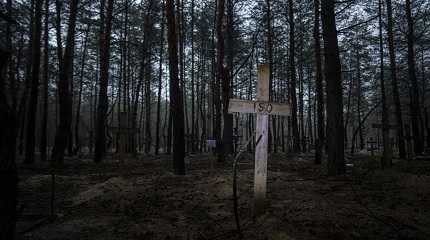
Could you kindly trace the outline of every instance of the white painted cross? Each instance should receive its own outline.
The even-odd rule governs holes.
[[[236,99],[230,99],[228,113],[257,113],[256,135],[256,139],[261,138],[255,149],[255,160],[254,183],[254,214],[257,216],[264,212],[265,205],[267,178],[267,167],[268,145],[268,129],[269,115],[279,115],[290,116],[290,105],[270,102],[269,103],[270,69],[268,64],[258,66],[257,101],[251,101]]]

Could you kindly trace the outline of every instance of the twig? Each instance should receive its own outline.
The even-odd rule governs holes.
[[[246,143],[246,144],[242,146],[240,150],[236,156],[233,163],[233,207],[236,225],[239,236],[242,237],[242,233],[241,232],[239,216],[238,212],[238,208],[237,189],[237,164],[240,157],[244,151],[246,151],[247,146],[252,142],[253,137],[250,137]],[[256,145],[258,145],[262,137],[262,135],[260,135],[256,143]]]

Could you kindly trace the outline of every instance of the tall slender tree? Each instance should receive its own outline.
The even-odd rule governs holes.
[[[334,0],[322,0],[321,10],[324,45],[325,76],[327,83],[326,91],[327,93],[327,131],[331,134],[327,136],[328,154],[328,171],[329,175],[337,175],[345,173],[346,169],[344,155],[344,139],[342,85],[341,66],[338,43],[336,25]]]
[[[316,71],[315,75],[316,87],[317,111],[317,124],[318,134],[316,146],[315,157],[315,163],[320,164],[322,159],[324,140],[324,103],[323,82],[322,67],[320,39],[320,0],[314,0],[314,33],[313,31],[314,45],[315,59]]]
[[[356,107],[357,119],[359,123],[360,123],[362,119],[361,113],[362,109],[362,93],[361,64],[361,58],[360,54],[359,47],[357,47],[356,52],[356,65],[357,63],[356,70],[356,75],[357,73],[356,80],[355,90],[357,109]],[[360,150],[363,150],[365,146],[364,139],[363,128],[362,124],[359,124],[358,127],[359,136],[360,144],[359,142]],[[355,142],[355,138],[354,137],[353,142],[354,143]]]
[[[196,117],[197,115],[195,111],[195,78],[195,46],[194,42],[195,38],[194,37],[195,13],[195,4],[194,0],[191,0],[191,24],[190,28],[191,28],[190,32],[191,50],[191,131],[190,140],[191,148],[191,152],[194,153],[195,151],[196,143],[195,145],[196,135]]]
[[[27,109],[27,117],[25,155],[25,163],[30,164],[34,162],[35,152],[35,142],[36,122],[36,118],[38,99],[40,71],[41,45],[41,25],[43,0],[35,0],[34,20],[32,30],[32,39],[31,46],[32,50],[31,69],[31,87],[28,106]]]
[[[387,25],[388,45],[390,64],[391,80],[393,100],[394,99],[395,110],[397,129],[397,136],[399,151],[400,158],[404,158],[406,157],[404,137],[403,122],[399,91],[397,76],[396,57],[394,42],[394,36],[393,29],[394,25],[393,18],[392,4],[391,0],[386,0],[387,18]]]
[[[233,47],[234,41],[233,37],[234,25],[234,3],[232,0],[228,0],[226,5],[227,9],[226,22],[226,67],[223,72],[222,85],[223,111],[223,150],[225,154],[229,154],[233,153],[233,115],[228,113],[229,100],[232,96],[233,91],[232,89],[233,73],[232,73],[234,53]]]
[[[298,124],[297,119],[298,121],[297,112],[298,108],[297,105],[296,82],[296,78],[295,55],[295,34],[294,11],[294,7],[293,0],[288,0],[288,16],[290,29],[289,32],[289,59],[290,87],[289,85],[290,91],[290,100],[292,107],[292,114],[291,119],[293,139],[293,148],[294,152],[300,152],[300,140]]]
[[[269,78],[269,100],[273,101],[275,90],[274,92],[273,75],[274,70],[273,51],[273,33],[272,20],[273,16],[272,12],[271,3],[272,0],[266,0],[266,24],[267,32],[266,36],[267,50],[267,60],[269,64],[270,71]],[[273,134],[269,126],[269,152],[273,146],[274,152],[278,151],[277,150],[277,141],[276,120],[276,116],[272,116],[272,126]]]
[[[151,87],[152,71],[151,58],[153,38],[152,38],[150,33],[154,31],[153,24],[153,15],[154,1],[150,0],[145,21],[145,25],[146,27],[144,31],[146,41],[145,52],[145,85],[145,134],[145,153],[149,153],[151,148],[152,142],[152,136],[151,131],[152,133],[151,114]]]
[[[173,130],[173,165],[175,174],[180,175],[185,175],[185,166],[184,159],[185,155],[184,136],[184,122],[183,103],[181,90],[179,84],[179,80],[177,38],[174,0],[166,0],[166,4],[165,6],[168,30],[168,41],[169,63],[170,93],[170,114],[172,118]]]
[[[97,110],[97,120],[96,133],[95,150],[94,161],[99,163],[103,159],[106,153],[106,125],[108,109],[108,104],[109,104],[107,91],[108,87],[109,72],[110,54],[111,30],[112,26],[113,8],[114,0],[107,0],[107,6],[105,6],[105,0],[102,0],[103,4],[101,6],[101,14],[103,15],[102,22],[101,21],[102,26],[100,38],[100,70],[99,93],[99,98]],[[105,11],[106,7],[106,14],[104,17]]]
[[[19,101],[17,120],[18,118],[20,122],[19,127],[19,145],[18,143],[19,154],[23,154],[25,136],[24,132],[25,132],[26,120],[27,120],[26,116],[27,104],[30,91],[31,87],[32,74],[32,70],[33,48],[31,47],[33,36],[34,20],[35,22],[34,8],[35,4],[34,0],[30,0],[30,18],[28,36],[29,34],[29,40],[28,42],[30,46],[27,49],[27,54],[25,72],[24,88],[22,94],[20,102]]]
[[[379,24],[379,39],[380,61],[380,89],[381,93],[382,115],[382,126],[383,148],[383,154],[381,163],[382,167],[391,166],[392,158],[392,152],[390,140],[389,135],[389,118],[387,105],[386,100],[385,82],[384,75],[384,55],[383,36],[382,7],[382,0],[378,0]]]
[[[161,21],[160,19],[161,25],[160,33],[159,54],[159,64],[158,83],[157,102],[156,129],[156,133],[155,154],[158,155],[160,146],[160,129],[161,121],[160,123],[161,117],[161,101],[162,87],[163,65],[164,40],[164,36],[165,24],[164,19],[165,17],[163,9],[164,7],[164,0],[163,0],[161,14]]]
[[[64,152],[67,145],[71,129],[72,113],[72,102],[71,91],[72,91],[70,82],[72,76],[70,72],[72,68],[72,59],[74,54],[76,21],[78,5],[79,0],[70,0],[69,5],[70,13],[68,27],[64,56],[62,56],[61,40],[60,43],[58,52],[61,60],[59,60],[59,73],[58,88],[59,110],[59,124],[57,128],[53,150],[51,159],[53,163],[62,163],[64,156]],[[57,31],[57,37],[62,34]]]
[[[413,136],[414,146],[414,150],[415,154],[422,154],[424,147],[424,139],[423,132],[421,128],[422,124],[422,119],[420,97],[419,98],[420,93],[416,73],[415,47],[414,22],[412,15],[411,6],[411,0],[406,0],[405,3],[407,23],[408,27],[407,38],[407,46],[408,52],[407,56],[408,62],[408,72],[410,83],[411,98],[410,101],[411,123]]]
[[[17,203],[17,195],[18,191],[17,186],[18,181],[16,163],[16,150],[17,127],[16,120],[17,114],[12,107],[11,102],[6,91],[6,80],[4,77],[4,73],[11,55],[11,53],[5,49],[0,48],[0,129],[0,188],[2,189],[2,193],[0,196],[0,239],[15,239],[16,234],[15,230],[17,217],[16,211]]]
[[[215,121],[214,132],[216,143],[216,149],[218,156],[218,161],[224,161],[224,152],[223,145],[221,137],[221,111],[220,90],[220,86],[225,78],[224,59],[224,31],[223,27],[225,11],[225,0],[218,0],[217,5],[217,12],[216,33],[217,37],[216,52],[217,52],[216,59],[216,79],[214,89],[213,99],[215,107]]]
[[[48,112],[49,82],[49,0],[45,0],[45,8],[44,31],[44,41],[43,64],[43,109],[41,122],[40,135],[40,144],[39,149],[40,153],[40,157],[42,161],[47,161],[47,130]]]
[[[78,100],[76,108],[74,136],[75,136],[75,145],[74,153],[75,155],[79,151],[81,144],[79,128],[80,130],[81,109],[82,101],[83,84],[84,80],[85,68],[86,65],[87,53],[88,37],[90,29],[89,25],[88,25],[85,30],[83,42],[82,46],[83,46],[81,62],[81,66],[79,80]]]

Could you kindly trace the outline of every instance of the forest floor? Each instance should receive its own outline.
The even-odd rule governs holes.
[[[170,170],[170,157],[165,155],[140,157],[136,159],[111,157],[104,162],[97,164],[88,159],[68,158],[56,177],[55,217],[50,217],[51,177],[47,164],[40,163],[33,166],[20,166],[19,203],[20,214],[17,227],[20,239],[94,239],[98,240],[123,239],[200,239],[204,240],[227,239],[238,239],[233,212],[232,189],[232,162],[213,164],[215,158],[210,155],[194,155],[187,158],[187,176],[175,176]],[[327,176],[323,167],[314,165],[312,154],[296,155],[275,154],[269,158],[268,175],[268,209],[263,216],[253,219],[252,214],[253,155],[247,155],[240,161],[238,178],[240,220],[244,239],[292,240],[339,239],[430,239],[430,161],[404,161],[396,160],[393,168],[389,170],[378,170],[378,160],[367,155],[358,155],[348,160],[348,172],[345,176],[333,178]]]

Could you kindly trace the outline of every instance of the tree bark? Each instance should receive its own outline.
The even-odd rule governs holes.
[[[295,57],[295,28],[294,17],[293,0],[288,0],[288,12],[290,28],[289,33],[289,56],[290,90],[290,102],[292,106],[292,114],[291,118],[293,138],[293,152],[300,152],[300,139],[297,118],[297,107],[296,84],[296,80]]]
[[[106,14],[105,21],[102,21],[102,25],[103,25],[100,37],[100,70],[99,93],[99,98],[97,110],[96,138],[95,145],[95,149],[94,162],[101,162],[104,157],[106,153],[106,125],[108,105],[108,97],[107,93],[109,73],[110,51],[111,30],[112,24],[113,0],[107,0]],[[102,4],[102,9],[101,14],[104,15],[104,10],[105,6]]]
[[[31,74],[31,87],[29,99],[29,103],[27,109],[27,117],[25,153],[25,158],[24,163],[29,164],[34,163],[35,159],[35,143],[36,121],[37,106],[38,102],[39,82],[41,50],[41,25],[42,12],[43,0],[36,0],[35,6],[34,21],[32,36],[33,34],[31,46],[32,47]]]
[[[266,0],[266,11],[267,11],[266,15],[267,21],[266,19],[267,31],[267,60],[269,64],[270,71],[269,78],[269,97],[270,101],[274,101],[274,97],[273,74],[274,70],[273,51],[273,36],[272,17],[271,0]],[[272,122],[272,128],[271,130],[269,126],[269,153],[272,149],[272,144],[274,152],[277,152],[277,139],[276,120],[276,116],[271,116]]]
[[[191,134],[190,138],[191,148],[191,152],[194,153],[196,144],[195,145],[196,127],[196,118],[198,115],[195,111],[195,73],[194,75],[195,59],[194,34],[194,26],[195,22],[194,11],[194,0],[191,0],[191,27],[190,25],[191,31],[191,83]]]
[[[300,140],[301,148],[300,148],[302,152],[305,152],[307,147],[305,131],[304,114],[304,79],[303,58],[303,33],[300,33],[299,42],[299,54],[298,61],[299,67],[298,71],[299,83],[299,101],[298,99],[299,106],[299,110],[300,136]],[[301,17],[300,15],[299,18]]]
[[[75,145],[74,154],[77,154],[80,149],[81,145],[80,136],[79,132],[80,126],[81,110],[82,98],[83,84],[85,69],[86,58],[87,52],[87,48],[88,36],[90,28],[88,25],[85,31],[85,36],[83,42],[83,49],[81,63],[81,69],[79,83],[78,101],[77,106],[75,120]]]
[[[218,161],[224,161],[224,150],[222,141],[221,136],[221,111],[220,90],[220,86],[223,82],[224,76],[224,35],[223,26],[225,6],[225,0],[218,0],[217,16],[216,29],[217,41],[216,50],[217,54],[216,63],[217,71],[213,97],[213,102],[215,106],[215,116],[214,135],[216,142],[216,150],[218,157]]]
[[[318,133],[316,146],[315,157],[315,164],[321,164],[323,151],[324,141],[324,104],[323,81],[322,68],[320,36],[320,0],[314,0],[314,31],[313,36],[314,40],[314,44],[316,72],[315,76],[316,86],[317,115],[317,125]]]
[[[414,22],[411,11],[411,0],[406,0],[406,13],[408,29],[407,38],[407,44],[408,52],[407,56],[408,62],[408,76],[409,74],[411,96],[410,103],[411,121],[415,155],[422,154],[424,149],[424,139],[423,132],[421,128],[422,124],[421,105],[419,95],[420,93],[416,73],[416,65],[414,45],[415,45],[414,26]]]
[[[386,102],[385,82],[384,77],[384,58],[383,41],[382,30],[383,26],[382,19],[382,0],[378,0],[379,22],[379,33],[380,67],[380,80],[382,112],[382,126],[383,148],[383,155],[381,160],[381,164],[383,168],[388,167],[392,165],[392,152],[390,140],[389,135],[389,119],[388,110]]]
[[[72,59],[74,54],[75,38],[76,17],[77,13],[77,7],[79,0],[71,0],[69,3],[70,13],[66,44],[64,56],[60,58],[60,68],[58,86],[59,108],[59,115],[60,121],[56,133],[54,146],[51,159],[54,164],[63,162],[64,152],[68,142],[69,135],[71,130],[72,112],[72,99],[70,86],[71,76],[70,71],[72,71]]]
[[[176,12],[177,10],[176,18],[177,38],[178,44],[179,50],[178,48],[179,62],[179,77],[181,92],[182,92],[183,106],[185,130],[184,134],[185,138],[185,152],[187,153],[189,150],[189,132],[190,126],[189,128],[188,109],[187,92],[185,74],[185,48],[186,32],[185,27],[186,29],[184,14],[184,0],[176,0]]]
[[[26,117],[28,97],[31,88],[32,82],[31,84],[32,76],[32,64],[31,60],[33,59],[33,49],[31,46],[33,39],[34,17],[35,19],[34,12],[34,0],[30,0],[30,22],[29,24],[30,28],[28,32],[29,38],[28,45],[30,45],[27,49],[26,54],[28,54],[25,60],[26,67],[25,68],[25,74],[24,87],[20,102],[18,107],[18,111],[17,118],[20,121],[19,126],[19,137],[18,150],[20,155],[22,155],[24,151],[25,130],[26,122],[27,118]]]
[[[168,41],[169,63],[170,91],[170,109],[173,125],[173,165],[175,174],[180,175],[185,175],[185,166],[184,159],[185,155],[184,136],[184,120],[182,96],[181,90],[179,85],[178,66],[177,34],[176,28],[174,4],[174,0],[166,0],[166,7],[165,5],[168,30]]]
[[[357,111],[357,119],[359,123],[361,120],[361,107],[362,91],[361,72],[361,68],[360,53],[357,48],[356,57],[356,61],[357,67],[356,72],[357,70],[356,89]],[[363,129],[361,125],[360,124],[359,128],[360,150],[363,150],[365,146],[364,139]],[[354,143],[355,139],[353,139]]]
[[[7,65],[11,54],[4,49],[0,49],[0,129],[0,188],[2,189],[2,193],[0,196],[0,239],[15,239],[15,234],[17,215],[16,216],[17,196],[17,183],[18,181],[16,163],[16,140],[17,136],[16,113],[9,103],[12,101],[8,101],[8,94],[4,91],[5,87],[5,81],[3,72]]]
[[[151,78],[152,68],[150,60],[150,57],[148,57],[148,61],[146,64],[145,79],[146,77],[145,84],[145,142],[145,153],[148,154],[150,153],[151,145],[152,145],[151,124]],[[149,52],[148,55],[150,55]]]
[[[343,111],[342,81],[341,72],[341,65],[339,53],[337,34],[333,0],[322,0],[322,21],[323,31],[325,63],[325,73],[327,84],[327,132],[330,132],[330,136],[327,138],[328,152],[328,171],[329,175],[339,175],[345,173],[346,169],[344,155],[344,140]]]
[[[45,9],[44,36],[43,69],[43,108],[41,124],[40,143],[39,148],[41,161],[47,161],[47,128],[48,114],[49,80],[49,22],[49,0],[45,0]]]
[[[395,51],[394,43],[393,26],[394,25],[393,20],[392,5],[391,0],[386,0],[387,18],[387,26],[388,44],[390,63],[391,81],[393,98],[394,100],[395,110],[397,129],[397,134],[400,158],[406,158],[403,122],[401,108],[397,76],[396,58]]]
[[[227,67],[224,69],[222,82],[223,104],[223,119],[224,123],[223,132],[223,141],[222,139],[223,146],[223,150],[225,154],[232,154],[234,149],[233,148],[233,115],[228,113],[228,109],[229,101],[233,93],[232,88],[233,74],[232,76],[233,68],[234,52],[233,47],[234,41],[233,37],[234,27],[234,4],[232,0],[227,0],[227,9],[226,24],[227,22],[226,31],[227,34],[226,39],[226,52],[227,58],[226,63]]]
[[[156,127],[156,136],[155,151],[155,155],[158,155],[160,146],[160,140],[161,110],[161,105],[162,83],[162,78],[163,68],[162,70],[163,62],[164,40],[164,30],[165,26],[164,21],[164,11],[162,10],[161,24],[160,37],[159,61],[158,91],[157,96],[157,106]],[[162,2],[163,6],[161,7],[164,7],[164,1]]]

